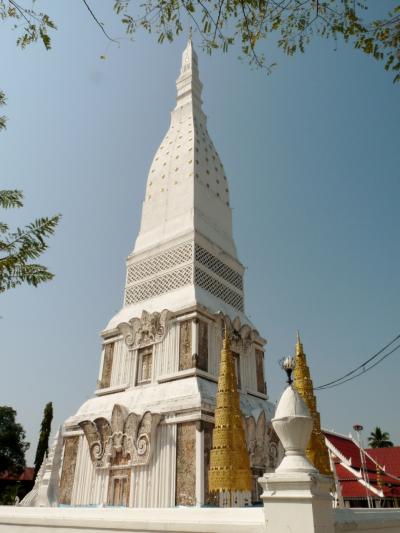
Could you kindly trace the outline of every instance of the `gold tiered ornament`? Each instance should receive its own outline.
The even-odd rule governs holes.
[[[297,333],[297,337],[295,361],[295,366],[293,374],[294,385],[309,409],[311,415],[313,420],[313,428],[309,442],[306,451],[306,455],[309,460],[318,470],[321,474],[325,475],[332,476],[330,465],[328,450],[325,443],[325,439],[321,429],[320,415],[317,410],[316,399],[313,388],[313,383],[310,376],[310,372],[300,339],[299,333]]]
[[[212,437],[212,446],[210,458],[209,481],[209,492],[221,494],[220,502],[224,502],[228,506],[232,506],[250,504],[252,484],[252,476],[242,420],[235,368],[229,340],[225,329],[225,331],[221,355],[215,415],[215,426]]]

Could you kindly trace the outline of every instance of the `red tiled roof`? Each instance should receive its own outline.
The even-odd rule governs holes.
[[[358,472],[361,472],[361,467],[360,450],[357,444],[351,438],[326,431],[324,431],[325,436],[338,452],[338,456],[334,458],[333,462],[335,466],[336,474],[337,478],[340,483],[342,494],[345,499],[364,499],[367,495],[367,489],[369,495],[375,499],[378,495],[371,491],[360,482],[361,477],[358,477],[356,473],[351,472],[339,455],[340,454],[350,462],[350,468]],[[371,449],[366,450],[372,459],[366,456],[366,462],[368,481],[371,487],[379,491],[377,470],[378,466],[386,466],[386,471],[381,471],[380,478],[383,492],[385,497],[394,497],[398,498],[400,495],[400,480],[393,479],[389,474],[400,477],[400,447],[389,448]]]
[[[5,480],[26,481],[32,481],[34,478],[34,468],[32,467],[26,467],[22,473],[18,475],[10,474],[6,471],[0,473],[0,480]]]
[[[366,451],[381,467],[385,467],[385,471],[393,476],[400,477],[400,446],[394,446],[396,447],[380,448],[376,448],[366,449]]]
[[[346,499],[352,498],[357,499],[362,499],[367,498],[367,494],[373,498],[377,498],[377,495],[362,485],[357,481],[346,481],[341,483],[341,490],[343,498]]]
[[[339,481],[352,480],[356,480],[357,476],[355,475],[346,468],[340,463],[335,463],[335,465],[337,477]]]
[[[326,437],[339,452],[351,462],[351,466],[356,469],[360,469],[361,465],[360,451],[358,446],[351,438],[336,434],[324,431]],[[366,463],[367,469],[375,470],[376,468],[374,463],[366,456]]]

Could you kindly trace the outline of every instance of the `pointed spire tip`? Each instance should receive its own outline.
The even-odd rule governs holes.
[[[301,341],[300,336],[299,330],[297,330],[296,347],[296,355],[304,354],[303,353],[303,345]]]

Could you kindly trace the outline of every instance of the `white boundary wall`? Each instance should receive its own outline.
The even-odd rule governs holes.
[[[231,508],[227,509],[215,508],[132,509],[90,508],[37,508],[4,506],[0,508],[0,533],[117,533],[122,532],[153,533],[281,533],[271,523],[267,530],[263,508]],[[335,514],[335,529],[337,533],[345,532],[368,533],[400,533],[400,509],[336,509]],[[294,521],[299,519],[294,515]]]
[[[199,508],[149,509],[71,508],[33,508],[11,507],[0,507],[0,533],[87,533],[147,532],[194,533],[265,533],[265,524],[263,508],[244,509],[240,508],[219,509]]]
[[[400,532],[400,509],[372,509],[355,508],[351,509],[335,509],[335,532],[339,533],[344,532],[371,533],[396,533]]]

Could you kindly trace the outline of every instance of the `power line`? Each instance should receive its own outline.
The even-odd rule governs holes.
[[[332,385],[326,386],[321,386],[316,388],[316,390],[324,390],[336,387],[354,379],[364,374],[379,364],[390,355],[398,349],[400,348],[400,344],[393,349],[389,352],[383,356],[377,361],[374,364],[367,368],[363,368],[359,373],[352,376],[344,380]]]
[[[360,365],[354,369],[339,378],[315,388],[315,390],[323,390],[336,387],[354,379],[367,372],[379,364],[390,355],[400,348],[400,344],[374,362],[372,365],[368,366],[368,364],[374,360],[380,355],[389,347],[395,343],[400,337],[400,333],[390,342]]]

